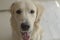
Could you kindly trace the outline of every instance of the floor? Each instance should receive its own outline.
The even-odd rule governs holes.
[[[42,40],[60,40],[60,8],[56,6],[55,2],[54,1],[49,1],[47,2],[45,1],[45,2],[41,2],[41,3],[44,7],[45,8],[44,15],[43,15],[43,18],[40,23],[41,23],[43,29],[44,29],[44,36]],[[10,12],[0,12],[0,40],[11,40],[11,34],[12,34],[12,31],[11,31],[11,26],[10,26],[10,17],[11,15],[10,15]],[[0,1],[1,4],[0,5],[2,6],[0,7],[0,11],[1,9],[6,9],[6,8],[9,8],[11,4],[10,2],[12,2],[12,1],[9,1],[7,0],[7,2],[6,1]],[[7,4],[8,6],[3,6]],[[5,4],[4,2],[6,2]],[[9,4],[7,4],[9,2]],[[2,5],[1,5],[2,4]],[[10,5],[9,4],[10,4]]]

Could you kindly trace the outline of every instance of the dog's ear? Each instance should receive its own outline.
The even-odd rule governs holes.
[[[34,3],[37,9],[36,18],[35,22],[37,23],[40,22],[44,9],[42,5],[38,2]]]
[[[15,12],[13,10],[15,9],[14,5],[16,4],[14,3],[13,2],[10,8],[11,15],[12,14]]]

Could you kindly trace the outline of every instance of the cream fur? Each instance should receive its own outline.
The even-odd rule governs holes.
[[[42,6],[42,4],[41,6],[39,2],[32,1],[34,2],[30,1],[26,0],[27,1],[17,1],[12,4],[11,9],[11,20],[12,32],[12,36],[13,40],[22,40],[21,33],[20,35],[20,30],[21,30],[19,25],[23,22],[24,22],[27,20],[29,24],[31,27],[29,30],[30,33],[31,31],[30,36],[31,34],[31,40],[41,40],[42,35],[43,33],[40,23],[41,18],[43,10],[44,10]],[[25,12],[21,13],[23,14],[21,15],[15,13],[17,9],[18,11],[19,8],[23,9],[21,10]],[[36,12],[33,14],[29,14],[28,10],[29,10],[32,9]],[[23,21],[23,20],[24,20],[25,21]]]

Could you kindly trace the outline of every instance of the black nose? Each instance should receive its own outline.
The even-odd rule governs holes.
[[[30,26],[28,24],[24,23],[21,24],[21,29],[24,31],[28,31]]]

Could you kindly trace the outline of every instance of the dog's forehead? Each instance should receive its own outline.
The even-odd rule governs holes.
[[[27,9],[28,8],[30,8],[35,9],[36,7],[33,2],[26,2]]]
[[[19,8],[23,9],[26,8],[31,9],[35,9],[36,7],[33,2],[21,1],[17,2],[16,1],[16,6]]]

